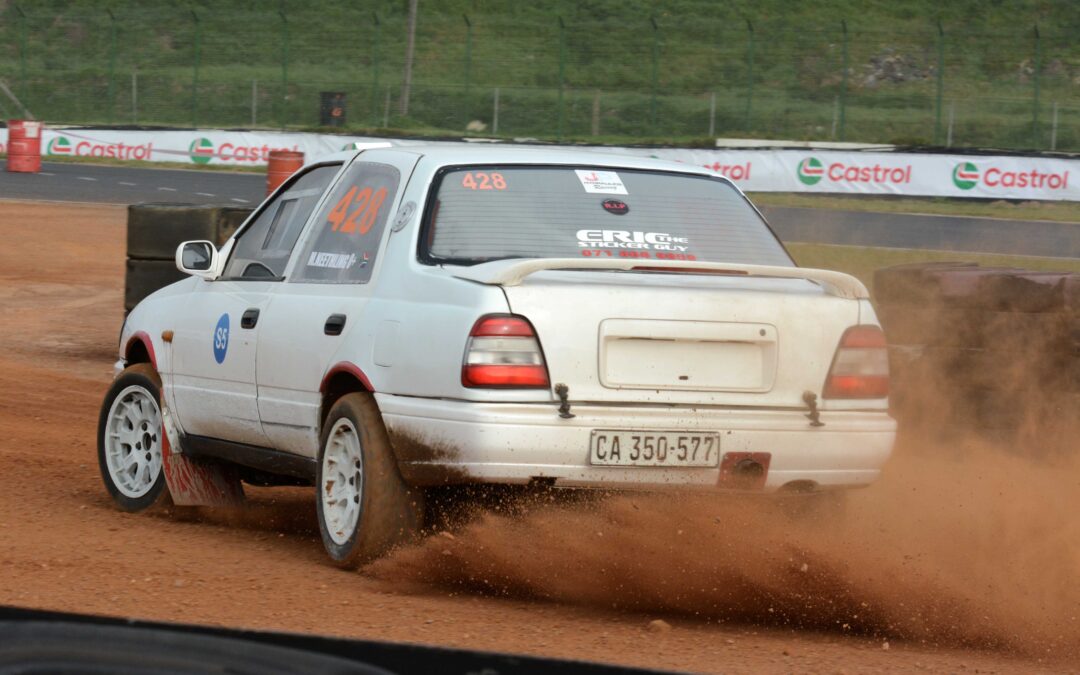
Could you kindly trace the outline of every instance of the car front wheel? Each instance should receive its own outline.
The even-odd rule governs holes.
[[[159,376],[150,364],[136,364],[124,370],[108,389],[99,415],[98,438],[98,452],[99,466],[106,489],[117,504],[126,511],[139,511],[150,507],[161,497],[165,487],[162,452],[164,436],[159,402],[161,383]]]
[[[373,397],[366,393],[353,393],[342,397],[332,407],[323,426],[316,482],[318,519],[323,543],[330,557],[341,567],[352,568],[378,557],[394,546],[412,539],[420,530],[423,508],[421,493],[408,487],[400,475],[382,419]]]

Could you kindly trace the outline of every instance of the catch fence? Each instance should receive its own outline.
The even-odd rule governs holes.
[[[10,4],[0,13],[0,79],[38,119],[65,123],[309,129],[341,119],[320,116],[320,93],[343,93],[344,130],[394,129],[419,134],[468,134],[609,142],[644,141],[702,143],[715,136],[875,142],[920,145],[1080,151],[1080,44],[1068,30],[1029,25],[994,34],[934,23],[890,29],[845,21],[809,26],[792,22],[676,16],[613,18],[604,21],[542,20],[505,15],[446,15],[421,5],[410,87],[403,87],[407,22],[398,3],[384,13],[363,10],[356,2],[312,8],[235,11],[203,9],[71,11],[57,15]],[[0,93],[0,115],[20,116],[16,102]]]

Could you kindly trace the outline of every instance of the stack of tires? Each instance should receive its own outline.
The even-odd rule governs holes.
[[[220,247],[246,219],[253,209],[230,206],[198,206],[185,204],[148,203],[131,205],[128,210],[126,279],[125,288],[125,310],[130,311],[140,300],[155,291],[184,277],[175,267],[175,252],[181,242],[189,240],[210,240]]]
[[[893,388],[890,405],[903,430],[929,432],[937,436],[972,435],[1004,443],[1024,455],[1041,456],[1080,449],[1076,434],[1080,431],[1080,275],[1006,268],[984,268],[973,264],[933,263],[896,266],[876,271],[874,280],[877,309],[889,343]]]

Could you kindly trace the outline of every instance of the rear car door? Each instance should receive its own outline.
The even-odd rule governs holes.
[[[325,188],[340,168],[340,164],[313,167],[296,176],[272,199],[262,205],[234,241],[222,276],[212,281],[200,280],[180,310],[172,344],[174,371],[172,381],[172,404],[185,433],[259,446],[268,444],[259,419],[256,397],[256,361],[257,337],[262,328],[262,317],[271,302],[271,290],[280,285],[290,256],[304,224]]]
[[[261,328],[257,358],[259,411],[264,430],[272,448],[311,457],[317,456],[322,382],[329,369],[344,362],[364,368],[358,353],[370,356],[377,324],[367,314],[380,265],[385,263],[380,254],[390,233],[389,221],[399,207],[400,196],[419,156],[396,151],[366,150],[347,168],[315,214],[287,274],[287,281],[273,289],[273,300]],[[344,346],[348,345],[351,353],[342,356]]]

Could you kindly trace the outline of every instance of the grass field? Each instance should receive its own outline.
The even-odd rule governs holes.
[[[839,210],[983,217],[1019,220],[1040,220],[1066,222],[1075,222],[1080,228],[1080,203],[1040,201],[1010,202],[999,200],[954,199],[944,198],[898,197],[843,196],[788,193],[766,193],[760,192],[747,195],[758,205],[817,208]]]
[[[1080,151],[1080,41],[1080,13],[1073,2],[1046,0],[867,1],[722,3],[711,0],[539,0],[529,3],[457,0],[421,3],[409,111],[402,104],[406,3],[397,0],[252,2],[248,0],[145,0],[123,6],[98,0],[39,0],[33,3],[0,2],[0,76],[38,117],[56,122],[317,128],[319,91],[347,93],[349,131],[391,128],[417,134],[461,134],[473,120],[494,134],[495,92],[499,89],[499,136],[696,144],[713,135],[944,145],[951,119],[953,145],[1045,149],[1050,146],[1054,111],[1058,114],[1056,148]],[[0,98],[0,113],[12,114],[10,102]]]

